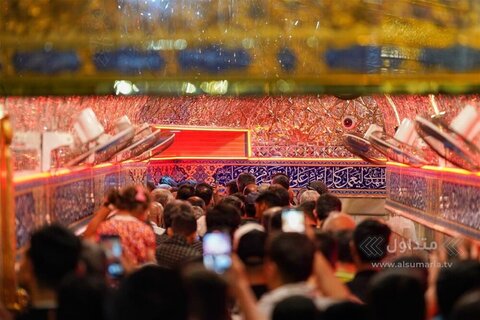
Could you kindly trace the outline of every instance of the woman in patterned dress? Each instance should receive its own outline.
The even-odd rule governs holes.
[[[119,236],[122,246],[124,258],[128,264],[134,267],[147,263],[155,262],[155,236],[151,226],[146,223],[149,208],[151,202],[148,192],[141,186],[129,186],[119,191],[115,190],[110,193],[104,206],[113,206],[116,211],[114,216],[108,220],[101,222],[96,231],[97,241],[103,236]]]

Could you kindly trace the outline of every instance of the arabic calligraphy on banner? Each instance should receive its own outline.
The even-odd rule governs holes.
[[[204,181],[224,185],[245,171],[254,175],[257,180],[257,184],[270,183],[271,176],[279,172],[287,174],[290,178],[290,184],[292,188],[306,188],[309,182],[318,180],[322,181],[334,192],[347,195],[370,194],[385,195],[386,180],[385,175],[385,168],[381,167],[361,166],[353,166],[346,163],[326,162],[311,163],[297,162],[278,163],[269,164],[246,161],[230,161],[226,160],[222,163],[214,160],[206,160],[201,162],[183,161],[179,160],[174,162],[159,161],[149,164],[148,172],[151,179],[158,183],[163,176],[170,176],[177,182],[182,182],[187,180]]]
[[[279,172],[286,173],[291,179],[290,185],[294,188],[299,188],[306,187],[310,181],[322,180],[330,189],[385,189],[385,172],[383,168],[365,167],[313,167],[291,166],[234,166],[228,165],[217,170],[214,176],[216,181],[222,185],[233,179],[243,172],[248,172],[254,175],[257,179],[257,183],[269,183],[272,175]]]

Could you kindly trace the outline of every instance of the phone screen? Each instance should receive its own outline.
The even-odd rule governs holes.
[[[122,251],[121,241],[119,236],[110,235],[112,236],[102,236],[100,241],[101,245],[105,252],[107,261],[107,272],[110,277],[116,279],[121,278],[124,274],[124,269],[121,263]]]
[[[231,267],[231,250],[232,250],[230,237],[228,234],[219,232],[205,234],[203,241],[203,246],[204,256],[203,258],[205,267],[218,273],[223,273]]]
[[[282,212],[282,230],[285,232],[293,232],[304,233],[305,231],[305,219],[304,212],[296,209],[284,209]]]

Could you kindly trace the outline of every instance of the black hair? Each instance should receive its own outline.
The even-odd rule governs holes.
[[[107,202],[113,204],[116,208],[120,210],[124,210],[134,214],[142,214],[149,208],[151,201],[150,197],[148,193],[142,186],[138,185],[136,186],[128,186],[121,189],[122,190],[114,189],[110,190],[107,197]]]
[[[295,295],[286,298],[277,303],[274,308],[272,314],[272,320],[289,320],[293,319],[312,320],[319,320],[320,312],[317,308],[314,302],[311,298],[304,296],[299,295]]]
[[[317,250],[321,252],[323,255],[329,262],[333,269],[336,264],[338,254],[337,243],[333,235],[330,233],[318,230],[315,230],[315,238],[314,242]]]
[[[340,199],[334,195],[329,193],[328,193],[321,195],[317,200],[316,205],[316,209],[317,217],[320,221],[324,221],[329,215],[330,213],[334,211],[339,211],[339,213],[342,209],[342,204]]]
[[[271,233],[277,232],[281,232],[282,230],[282,222],[283,224],[282,217],[282,210],[280,209],[277,211],[272,213],[270,220],[269,231]]]
[[[286,174],[282,173],[276,173],[276,174],[272,176],[271,182],[272,186],[274,184],[282,185],[281,186],[287,190],[290,188],[290,179]]]
[[[27,251],[27,255],[33,266],[33,271],[39,284],[47,288],[56,289],[60,284],[62,280],[66,275],[75,270],[79,262],[82,247],[80,239],[72,232],[63,226],[57,224],[53,224],[41,228],[33,233],[30,240],[30,246]]]
[[[240,211],[235,207],[231,205],[221,203],[212,208],[207,211],[206,218],[206,223],[208,232],[216,231],[216,230],[229,232],[233,235],[234,231],[238,228],[241,222],[241,218]]]
[[[172,220],[174,215],[179,213],[181,212],[185,212],[193,214],[193,211],[192,206],[189,202],[177,200],[170,202],[164,207],[163,217],[166,230],[172,226]]]
[[[247,218],[255,218],[256,216],[256,211],[255,202],[259,195],[259,193],[257,192],[252,192],[245,196],[245,213]]]
[[[280,207],[273,207],[266,210],[265,210],[263,214],[261,219],[261,223],[265,230],[266,230],[267,234],[271,234],[280,231],[282,231],[282,208]]]
[[[239,192],[236,180],[231,180],[225,185],[227,189],[228,188],[229,195],[231,195],[235,193]]]
[[[349,263],[353,263],[353,259],[350,246],[350,243],[353,238],[353,231],[351,230],[341,230],[334,233],[334,236],[336,240],[337,244],[337,249],[338,255],[337,257],[339,262]]]
[[[282,279],[284,283],[292,283],[306,281],[310,276],[312,272],[312,268],[315,250],[314,245],[306,235],[298,233],[279,233],[271,239],[267,246],[267,255],[271,261],[275,263],[280,273]]]
[[[267,239],[267,233],[263,231],[255,230],[251,230],[241,236],[238,240],[238,244],[236,250],[238,256],[247,267],[251,267],[263,265],[265,254],[265,246]]]
[[[461,296],[471,290],[480,288],[480,264],[478,261],[468,260],[457,261],[449,268],[445,268],[441,269],[436,284],[436,294],[440,313],[444,319],[448,319],[455,303]]]
[[[187,271],[183,275],[189,296],[189,315],[191,319],[206,320],[226,320],[230,319],[229,309],[228,286],[225,280],[215,273],[198,266],[195,268],[187,268]]]
[[[184,212],[179,212],[173,215],[172,220],[172,229],[174,234],[183,236],[187,237],[194,233],[197,229],[197,222],[193,214],[189,212],[183,211]]]
[[[371,281],[368,287],[367,294],[367,303],[371,320],[403,320],[407,319],[416,320],[424,320],[426,315],[426,307],[423,288],[418,278],[405,272],[393,271],[388,270],[378,273]],[[401,297],[401,303],[399,304],[399,297]]]
[[[241,216],[243,216],[245,211],[245,203],[235,195],[230,195],[232,196],[228,196],[222,199],[220,203],[223,204],[228,204],[233,206],[237,208],[240,212]]]
[[[187,201],[193,206],[197,206],[203,209],[207,208],[206,207],[206,204],[204,200],[201,197],[197,196],[193,196],[187,199]]]
[[[246,201],[246,196],[242,193],[238,192],[231,195],[232,196],[233,196],[237,198],[243,202],[244,204]]]
[[[265,203],[268,208],[279,206],[283,206],[280,204],[282,204],[281,200],[276,193],[273,192],[268,190],[267,191],[261,192],[258,196],[255,201],[255,203]]]
[[[248,203],[246,204],[245,205],[245,214],[247,218],[255,218],[256,216],[256,209],[254,204]]]
[[[363,320],[368,319],[368,314],[367,309],[365,305],[348,301],[342,301],[344,302],[339,302],[331,305],[327,308],[323,314],[322,320],[335,320],[342,319],[355,320]]]
[[[245,172],[243,173],[242,173],[238,176],[236,181],[237,181],[238,192],[240,192],[243,194],[244,189],[246,185],[250,184],[254,184],[256,183],[256,179],[255,178],[252,174]]]
[[[300,204],[297,208],[302,211],[303,211],[305,215],[309,217],[316,225],[317,222],[317,218],[315,214],[314,215],[314,210],[316,205],[315,201],[305,201],[304,203]]]
[[[160,266],[148,265],[136,271],[124,280],[119,289],[112,311],[113,313],[112,318],[118,320],[129,320],[133,319],[152,320],[162,319],[177,320],[186,320],[188,316],[185,304],[188,298],[186,291],[180,276],[176,271]]]
[[[316,191],[321,195],[328,193],[329,191],[327,186],[323,181],[317,180],[318,181],[314,181],[310,182],[307,188],[309,190],[314,190]]]
[[[177,192],[176,199],[181,200],[186,200],[192,196],[194,196],[195,190],[195,189],[192,185],[188,184],[184,184],[179,187]]]
[[[376,262],[382,260],[387,254],[387,248],[391,232],[389,226],[377,220],[371,219],[367,219],[358,224],[353,233],[353,242],[359,257],[362,262]],[[365,245],[371,238],[375,243],[375,250],[372,250]]]
[[[268,190],[276,194],[280,200],[280,205],[278,206],[285,207],[290,205],[290,196],[287,190],[288,189],[286,189],[280,185],[276,184],[269,186]]]
[[[196,186],[195,191],[195,196],[197,196],[204,200],[206,206],[208,206],[210,203],[212,199],[213,195],[213,187],[206,183],[200,183]]]
[[[105,306],[108,296],[109,291],[104,278],[97,276],[85,276],[79,277],[74,275],[70,275],[62,283],[58,292],[58,307],[56,317],[57,320],[83,320],[87,319],[98,320],[102,320],[106,319]]]

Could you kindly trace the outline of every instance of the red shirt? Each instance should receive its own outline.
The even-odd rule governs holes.
[[[151,227],[145,223],[134,217],[129,215],[115,215],[112,219],[102,222],[97,230],[97,237],[112,235],[119,235],[121,242],[124,256],[132,263],[135,265],[140,265],[149,262],[148,251],[150,250],[154,253],[156,245],[154,232]]]

